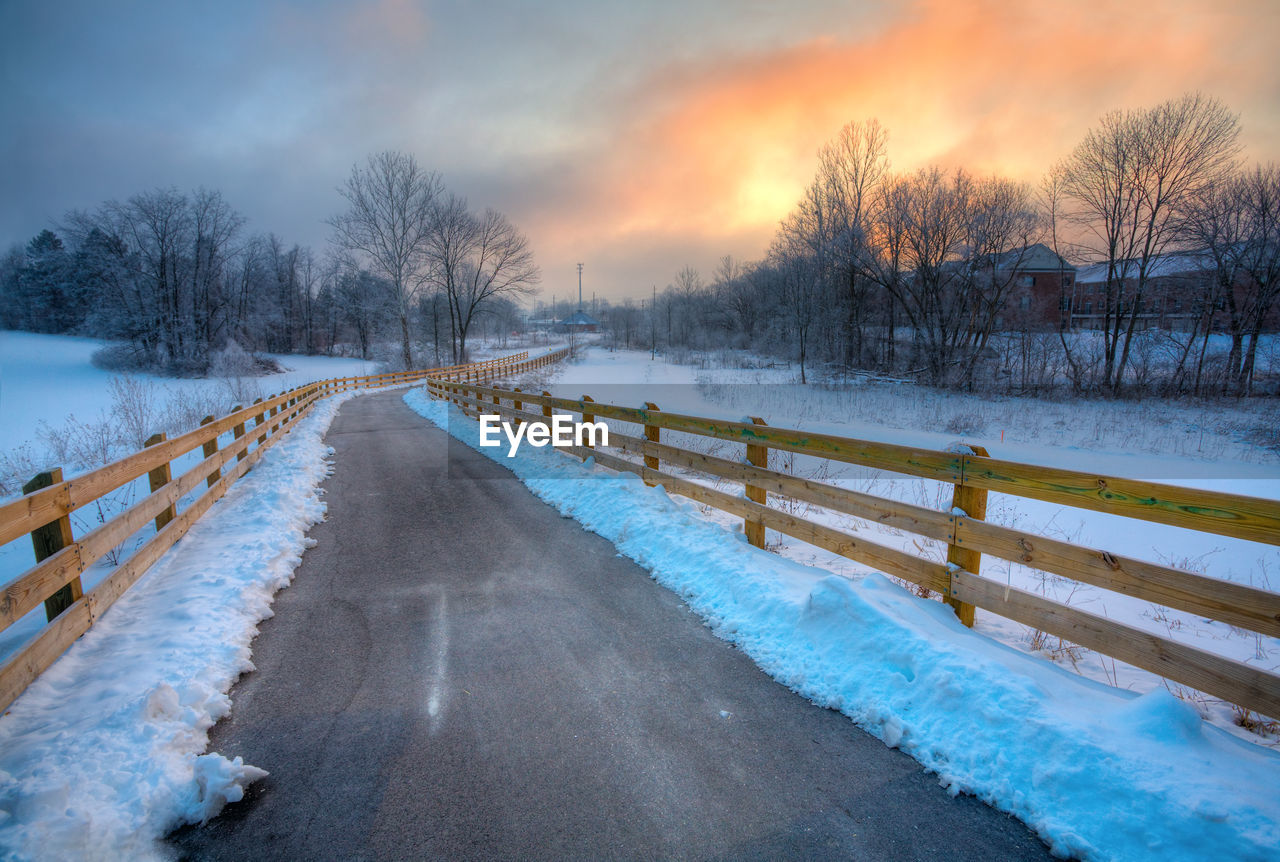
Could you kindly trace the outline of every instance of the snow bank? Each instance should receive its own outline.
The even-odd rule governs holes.
[[[250,646],[258,622],[270,616],[273,593],[288,584],[308,542],[305,532],[325,514],[318,487],[329,470],[323,436],[345,395],[323,400],[201,519],[90,631],[18,698],[0,721],[0,857],[19,859],[152,859],[166,856],[157,839],[183,823],[206,821],[266,772],[216,753],[204,754],[208,729],[231,708],[226,693],[239,674],[251,669]]]
[[[702,519],[693,504],[644,485],[638,477],[576,462],[550,450],[526,448],[513,460],[497,455],[538,496],[609,540],[687,602],[718,635],[735,643],[777,680],[821,705],[840,710],[889,745],[903,750],[935,773],[953,793],[969,792],[1025,821],[1058,853],[1097,859],[1197,860],[1207,858],[1276,860],[1280,839],[1280,755],[1238,739],[1202,721],[1193,708],[1162,690],[1140,696],[1093,682],[964,628],[944,604],[915,597],[878,574],[852,581],[751,548],[742,536]],[[414,389],[404,399],[416,411],[478,450],[477,424]]]

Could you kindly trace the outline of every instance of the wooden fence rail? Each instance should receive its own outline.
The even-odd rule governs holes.
[[[59,468],[28,483],[29,493],[0,506],[0,545],[31,533],[36,554],[36,564],[6,584],[0,597],[0,632],[45,602],[49,622],[0,667],[0,711],[6,707],[86,630],[247,471],[322,398],[343,392],[418,382],[423,380],[485,382],[565,358],[564,350],[531,359],[527,351],[483,362],[413,371],[333,379],[307,384],[239,408],[222,417],[209,417],[197,428],[168,440],[162,433],[152,436],[142,451],[65,481]],[[72,535],[69,515],[144,475],[148,477],[150,493],[80,538]],[[94,587],[81,595],[80,574],[150,523],[156,531]],[[204,459],[176,478],[171,476],[171,461],[198,449]],[[204,485],[204,491],[180,512],[179,502]]]
[[[619,471],[634,472],[646,482],[743,518],[749,542],[763,548],[766,527],[938,592],[971,627],[975,608],[981,608],[1131,664],[1263,715],[1280,719],[1280,675],[1117,622],[979,575],[983,554],[1269,636],[1280,637],[1280,594],[986,522],[986,495],[990,491],[1280,546],[1280,501],[1192,489],[996,459],[979,448],[935,451],[770,426],[757,419],[739,422],[663,412],[651,402],[641,408],[511,390],[433,377],[426,384],[431,396],[451,401],[469,415],[496,414],[510,421],[543,421],[554,411],[641,426],[643,437],[610,429],[609,447],[561,447],[563,451]],[[934,480],[954,486],[951,510],[945,511],[895,501],[768,468],[768,451],[786,452]],[[769,493],[946,543],[946,563],[906,552],[767,505]],[[719,457],[663,442],[663,430],[744,444],[745,452],[737,459]],[[663,464],[743,485],[744,495],[731,494],[661,469]]]

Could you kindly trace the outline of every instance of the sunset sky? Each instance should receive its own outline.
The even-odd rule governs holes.
[[[686,263],[709,275],[720,255],[757,259],[815,169],[815,151],[847,121],[877,117],[889,130],[893,168],[907,171],[932,162],[1035,181],[1109,109],[1146,106],[1196,89],[1217,97],[1240,114],[1250,161],[1280,160],[1280,3],[1275,0],[1071,0],[920,0],[916,2],[496,2],[76,2],[5,0],[1,5],[0,244],[24,242],[67,212],[160,186],[217,188],[259,230],[324,251],[329,241],[323,219],[342,209],[336,187],[367,154],[388,148],[410,152],[473,205],[504,210],[530,238],[543,272],[542,299],[576,290],[576,262],[584,261],[584,290],[615,299],[661,290]]]

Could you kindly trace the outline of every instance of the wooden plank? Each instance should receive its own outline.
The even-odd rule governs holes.
[[[959,517],[956,521],[956,542],[997,557],[1154,603],[1216,620],[1274,637],[1280,637],[1280,594],[1132,558],[1100,549],[1088,548],[986,522],[975,522]]]
[[[599,464],[617,470],[635,473],[653,484],[660,484],[669,492],[679,494],[741,517],[757,519],[772,529],[887,573],[940,592],[945,591],[950,583],[946,568],[941,564],[927,561],[904,552],[848,535],[828,526],[808,521],[777,510],[636,464],[596,450],[594,454]]]
[[[69,488],[66,481],[53,486],[32,492],[0,506],[0,544],[5,544],[61,517],[72,511]]]
[[[1182,487],[987,458],[965,457],[963,483],[978,488],[1060,504],[1280,546],[1280,501]]]
[[[1092,614],[1054,602],[1041,596],[983,578],[966,571],[952,572],[952,594],[969,603],[1160,675],[1169,679],[1271,717],[1280,716],[1280,676]]]
[[[0,668],[0,710],[6,710],[26,687],[55,661],[93,623],[87,601],[82,597],[41,630]]]
[[[70,480],[69,486],[73,510],[93,501],[145,473],[190,451],[234,427],[236,423],[248,417],[255,408],[248,408],[240,413],[232,414],[146,449],[99,469]],[[279,405],[282,396],[255,406],[260,408],[273,404]]]
[[[667,462],[729,480],[751,484],[772,492],[876,523],[948,542],[952,539],[955,518],[939,511],[881,498],[833,485],[793,476],[777,471],[725,459],[610,431],[610,447],[645,457],[656,456]],[[501,406],[492,412],[514,421],[538,420],[540,415]]]
[[[610,432],[610,445],[638,454],[654,451],[665,461],[722,478],[751,484],[775,493],[878,524],[949,542],[953,535],[954,517],[939,511],[865,494],[838,486],[789,475],[782,472],[740,463],[701,453],[682,450],[662,444],[650,444],[640,438]]]
[[[80,543],[74,542],[34,566],[5,585],[0,601],[0,631],[4,630],[42,603],[48,597],[79,578],[84,568],[80,555]]]

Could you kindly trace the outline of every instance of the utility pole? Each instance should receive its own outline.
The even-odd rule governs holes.
[[[582,279],[583,263],[579,262],[577,265],[579,286],[578,287],[579,298],[578,310],[583,312],[582,289]]]
[[[650,308],[651,332],[651,361],[656,361],[656,283],[653,287],[653,293]]]

